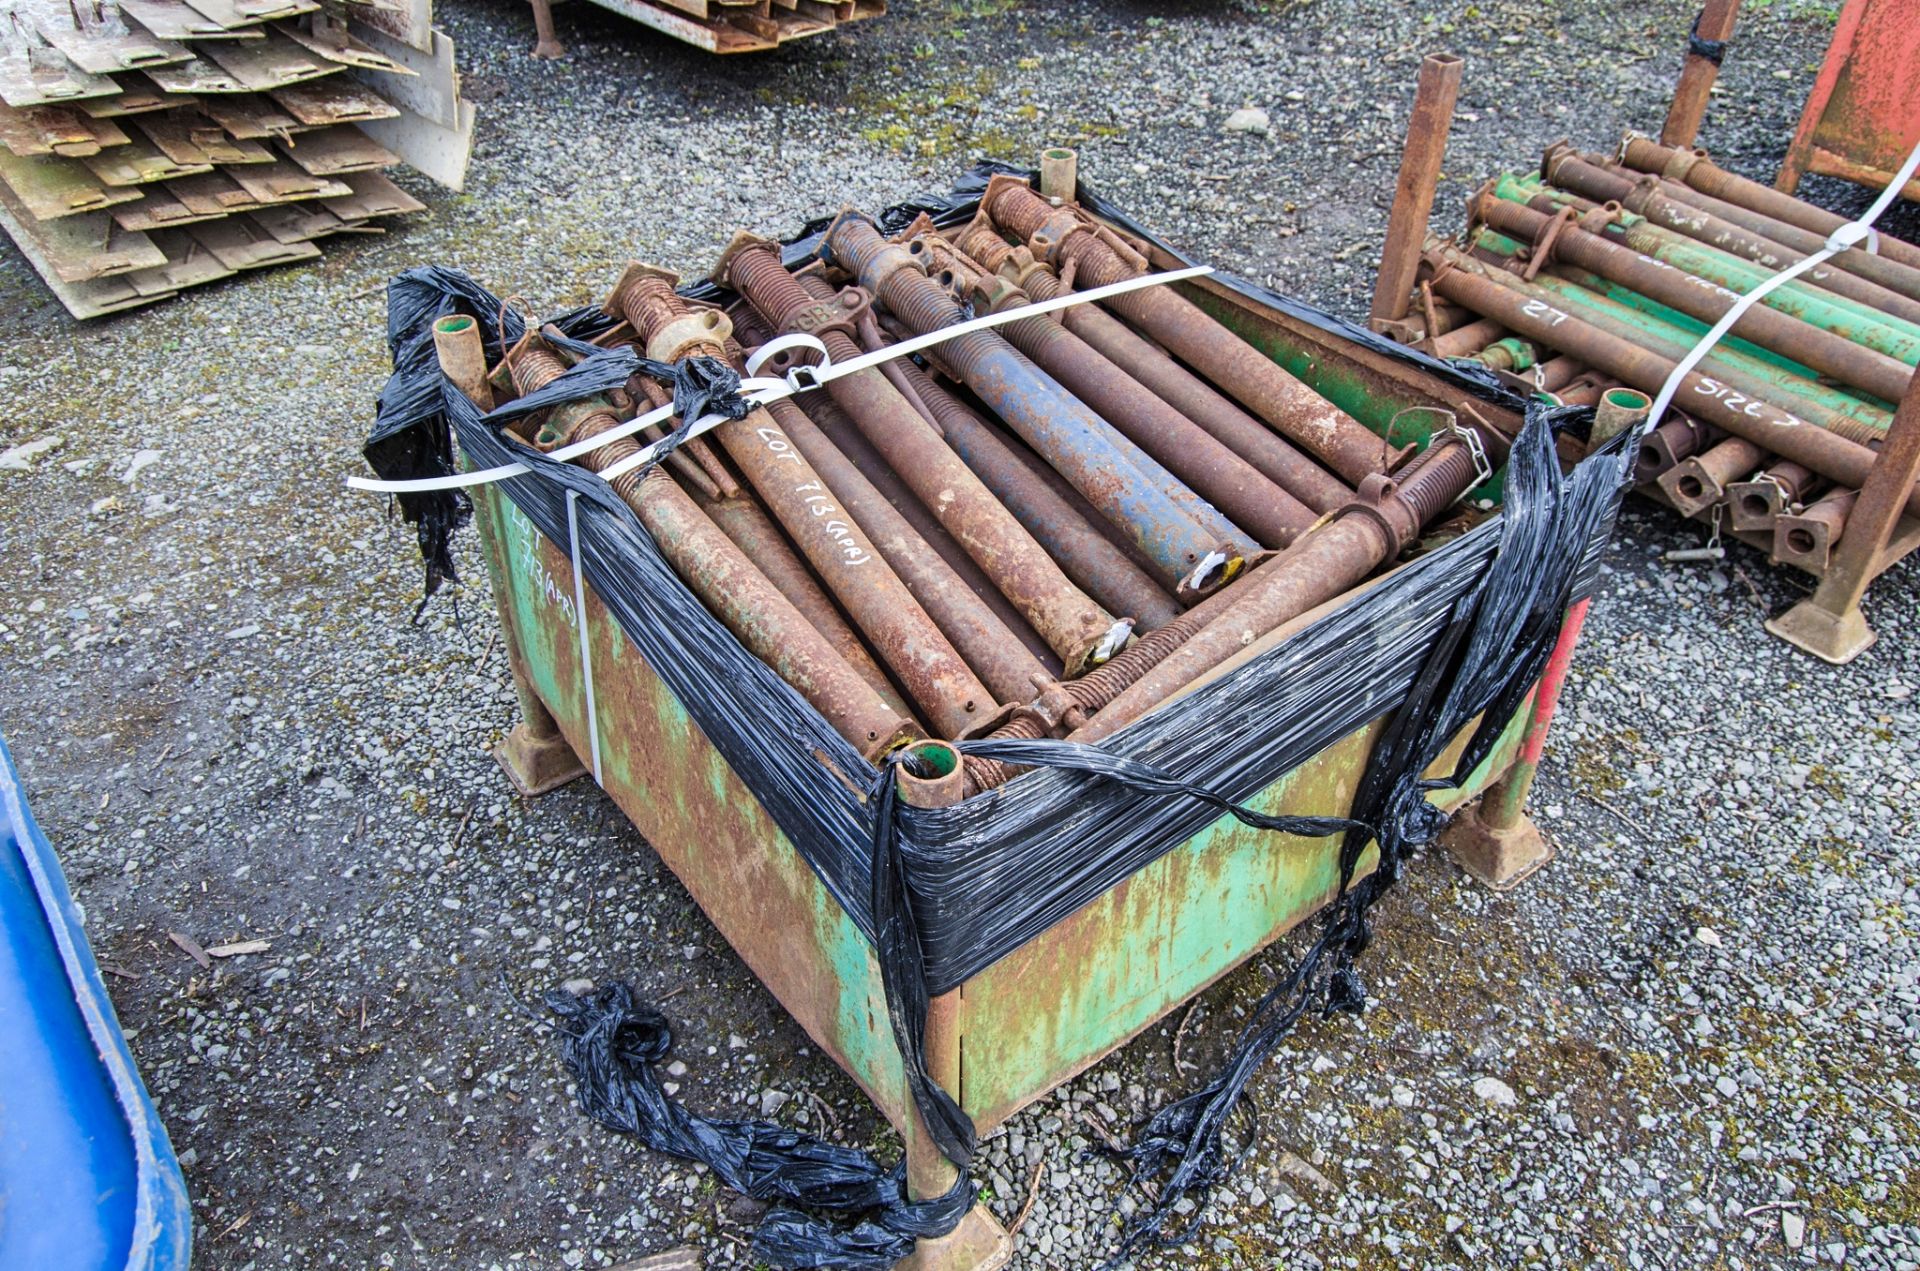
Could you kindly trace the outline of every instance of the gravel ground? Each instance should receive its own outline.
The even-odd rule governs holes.
[[[889,18],[755,60],[715,61],[579,4],[560,12],[569,61],[532,63],[530,22],[514,0],[443,7],[483,113],[471,187],[388,237],[333,246],[321,263],[209,287],[144,313],[83,327],[69,322],[11,250],[0,256],[0,303],[16,316],[0,370],[0,445],[62,437],[28,472],[1,472],[0,721],[65,862],[134,1048],[188,1170],[200,1267],[602,1267],[685,1241],[717,1265],[743,1265],[753,1211],[701,1175],[588,1126],[573,1110],[548,1037],[514,1004],[567,977],[630,977],[676,1019],[687,1099],[884,1145],[886,1127],[753,979],[609,802],[585,782],[531,804],[512,798],[487,753],[513,719],[476,544],[462,541],[466,589],[409,623],[420,574],[410,536],[373,501],[341,494],[385,370],[379,283],[408,264],[448,262],[549,309],[596,298],[630,256],[699,272],[737,226],[775,233],[848,199],[871,207],[947,179],[973,152],[1018,157],[1072,139],[1091,180],[1206,257],[1351,315],[1363,312],[1418,53],[1445,45],[1470,59],[1438,222],[1452,226],[1472,185],[1565,134],[1601,148],[1625,125],[1658,125],[1689,5],[1401,4],[899,3]],[[1920,578],[1910,561],[1877,584],[1867,606],[1881,643],[1848,669],[1826,669],[1762,635],[1760,620],[1806,587],[1739,546],[1719,568],[1663,564],[1699,531],[1644,505],[1625,516],[1534,804],[1560,855],[1532,884],[1496,897],[1432,854],[1381,909],[1365,1017],[1307,1024],[1251,1089],[1265,1112],[1234,1190],[1216,1196],[1197,1244],[1146,1266],[1920,1266],[1920,949],[1915,948]],[[990,1140],[980,1178],[1004,1217],[1039,1183],[1017,1243],[1022,1268],[1092,1266],[1128,1204],[1111,1166],[1081,1161],[1085,1113],[1122,1132],[1194,1075],[1174,1072],[1171,1020],[1027,1112]],[[1752,0],[1704,136],[1733,168],[1769,177],[1823,47],[1831,12]],[[1182,1058],[1206,1065],[1291,948],[1285,945],[1208,991],[1185,1024]],[[261,938],[270,950],[199,966],[168,935],[205,944]],[[1225,135],[1225,115],[1248,104],[1270,112],[1269,136]],[[1815,184],[1838,207],[1863,201],[1848,187]]]

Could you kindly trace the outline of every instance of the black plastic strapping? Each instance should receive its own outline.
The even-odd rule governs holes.
[[[1291,639],[1090,748],[1054,742],[970,743],[963,748],[1033,766],[1004,786],[949,808],[922,809],[860,797],[820,765],[820,755],[859,784],[885,793],[885,780],[788,686],[741,646],[679,581],[632,513],[599,477],[509,441],[436,371],[431,320],[455,311],[475,316],[495,357],[525,330],[521,320],[466,277],[436,268],[404,273],[390,289],[390,338],[396,362],[366,454],[384,478],[434,475],[451,469],[450,429],[475,467],[521,462],[532,471],[501,483],[502,492],[552,541],[568,549],[567,493],[578,493],[581,569],[624,632],[880,952],[895,1022],[920,1104],[945,1152],[964,1163],[973,1127],[915,1061],[926,1000],[967,980],[1341,738],[1383,716],[1395,716],[1388,738],[1375,748],[1341,853],[1349,872],[1369,838],[1381,843],[1381,865],[1331,909],[1311,964],[1274,990],[1275,1009],[1255,1018],[1270,1031],[1311,1006],[1352,1006],[1361,995],[1349,961],[1366,942],[1365,907],[1394,880],[1406,852],[1440,827],[1418,775],[1466,720],[1488,713],[1461,773],[1486,752],[1543,667],[1566,606],[1588,592],[1622,495],[1617,442],[1563,478],[1553,452],[1552,431],[1585,425],[1591,412],[1529,404],[1480,368],[1440,362],[1305,304],[1223,273],[1216,280],[1288,315],[1430,374],[1528,420],[1508,459],[1504,513],[1412,563]],[[1138,1162],[1147,1171],[1178,1155],[1185,1187],[1205,1183],[1218,1166],[1218,1134],[1246,1079],[1229,1074],[1206,1099],[1150,1132]],[[988,177],[1005,165],[981,164],[948,196],[906,203],[875,218],[890,230],[925,212],[943,227],[971,219]],[[430,582],[450,574],[443,536],[465,516],[464,502],[431,495],[407,508],[420,523]],[[612,352],[598,350],[567,377],[582,397],[617,369]],[[1185,260],[1126,214],[1082,187],[1083,206]],[[555,318],[560,334],[586,341],[610,324],[596,309]],[[787,246],[792,264],[812,256],[823,220]],[[704,282],[682,290],[704,299],[720,294]]]
[[[1688,40],[1688,49],[1690,54],[1702,57],[1712,63],[1716,68],[1721,66],[1729,46],[1729,40],[1706,40],[1699,35],[1699,28],[1704,12],[1695,16],[1691,25]]]

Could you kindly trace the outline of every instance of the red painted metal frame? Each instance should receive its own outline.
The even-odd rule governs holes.
[[[1805,173],[1832,175],[1877,189],[1886,187],[1920,139],[1920,0],[1846,0],[1832,40],[1774,187],[1791,194]],[[1903,197],[1920,202],[1920,177],[1907,183]]]

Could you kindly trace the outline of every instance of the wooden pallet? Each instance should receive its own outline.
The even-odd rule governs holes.
[[[886,0],[593,0],[605,8],[711,52],[725,54],[765,51],[790,41],[824,33],[851,21],[880,16],[886,12]],[[558,49],[546,49],[543,55],[559,56]],[[551,0],[530,0],[536,8]]]

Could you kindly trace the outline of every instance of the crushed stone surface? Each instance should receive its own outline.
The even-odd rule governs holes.
[[[713,1266],[746,1266],[756,1207],[580,1118],[532,1002],[562,981],[630,978],[678,1027],[673,1082],[696,1109],[759,1116],[892,1151],[892,1133],[751,975],[609,801],[584,781],[533,803],[514,798],[488,753],[515,716],[477,541],[460,542],[464,587],[411,620],[421,574],[411,535],[378,500],[343,492],[386,370],[381,282],[409,264],[450,263],[547,311],[596,300],[631,257],[699,274],[738,227],[778,234],[849,201],[870,208],[946,182],[976,153],[1024,159],[1046,144],[1078,144],[1085,179],[1200,256],[1352,317],[1364,314],[1419,54],[1445,46],[1468,59],[1435,225],[1452,230],[1476,184],[1566,135],[1594,149],[1661,120],[1693,8],[1666,0],[1606,5],[930,1],[767,56],[716,60],[583,4],[559,10],[567,61],[533,62],[531,20],[515,0],[441,5],[482,116],[467,192],[413,185],[433,210],[383,237],[331,244],[321,261],[205,287],[142,313],[83,326],[69,322],[12,249],[1,250],[0,453],[0,723],[67,870],[126,1031],[187,1169],[200,1268],[583,1268],[692,1243]],[[1704,531],[1636,502],[1621,523],[1532,806],[1558,857],[1520,890],[1492,895],[1430,851],[1378,911],[1365,1016],[1308,1022],[1250,1086],[1260,1113],[1234,1181],[1199,1212],[1193,1244],[1140,1260],[1150,1267],[1920,1267],[1920,576],[1909,561],[1877,582],[1866,605],[1880,643],[1848,668],[1826,668],[1762,634],[1761,619],[1806,593],[1807,581],[1739,545],[1710,567],[1663,563]],[[1095,1266],[1137,1197],[1090,1147],[1196,1083],[1298,941],[1281,943],[991,1136],[975,1175],[1003,1219],[1022,1211],[1017,1267]],[[1747,6],[1702,138],[1731,168],[1770,179],[1824,47],[1832,10],[1786,0]],[[266,941],[200,969],[172,933],[206,946]],[[1850,186],[1810,181],[1808,194],[1850,211],[1867,200]]]

